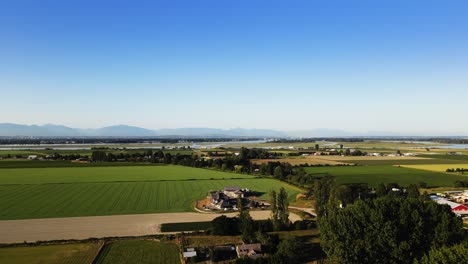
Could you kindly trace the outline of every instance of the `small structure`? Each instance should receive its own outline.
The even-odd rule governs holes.
[[[223,193],[227,196],[231,198],[236,198],[240,197],[243,198],[244,196],[244,194],[242,190],[238,187],[225,187],[223,191]]]
[[[193,257],[196,257],[197,256],[197,252],[196,251],[194,248],[187,248],[183,253],[183,258],[186,259]]]
[[[37,160],[38,158],[38,156],[36,155],[29,155],[28,158],[30,160]]]
[[[255,259],[259,257],[263,256],[262,251],[262,245],[259,243],[255,243],[257,244],[244,244],[236,246],[236,251],[239,258],[243,258],[247,257],[250,258]]]

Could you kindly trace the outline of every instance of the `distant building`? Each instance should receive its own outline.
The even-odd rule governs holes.
[[[458,203],[453,202],[443,198],[438,198],[438,199],[433,200],[439,204],[443,204],[448,205],[451,207],[452,212],[453,212],[458,215],[468,215],[468,206],[463,205]]]
[[[243,258],[247,257],[250,258],[255,259],[259,257],[263,256],[262,249],[262,245],[258,243],[254,244],[244,244],[236,246],[236,251],[239,258]]]
[[[38,158],[38,156],[36,155],[29,155],[28,158],[30,160],[37,160]]]
[[[244,198],[244,191],[242,190],[238,187],[226,187],[221,191],[212,191],[209,193],[210,201],[211,206],[212,206],[218,209],[228,209],[237,206],[237,198],[242,197],[240,198]]]

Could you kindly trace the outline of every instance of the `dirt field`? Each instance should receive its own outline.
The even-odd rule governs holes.
[[[314,156],[315,159],[331,161],[338,161],[345,162],[351,160],[429,160],[431,159],[420,157],[411,157],[397,156],[393,157],[389,156],[341,156],[329,156],[323,155],[325,156]]]
[[[212,214],[192,213],[188,213],[171,213],[149,214],[82,217],[61,218],[17,220],[0,221],[0,243],[21,243],[25,241],[29,242],[55,240],[80,239],[120,236],[138,236],[155,234],[160,233],[160,225],[164,223],[193,222],[210,221],[221,214]],[[251,217],[257,220],[269,218],[271,211],[251,211]],[[291,213],[290,220],[294,221],[300,220],[299,216]],[[238,213],[228,213],[227,216],[234,216]]]
[[[292,158],[274,159],[257,159],[251,160],[253,163],[260,164],[271,162],[276,162],[289,163],[293,165],[299,165],[303,164],[316,165],[320,164],[325,165],[337,165],[342,164],[344,163],[332,160],[331,160],[319,158],[316,156],[307,156],[303,157]]]

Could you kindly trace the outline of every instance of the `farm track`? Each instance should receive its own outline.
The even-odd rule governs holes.
[[[164,223],[174,223],[193,222],[210,221],[222,214],[203,214],[191,212],[186,213],[170,213],[148,214],[122,215],[60,218],[13,220],[0,221],[0,242],[5,244],[14,243],[59,240],[83,239],[109,237],[139,236],[161,234],[160,229],[160,225]],[[270,217],[270,211],[252,211],[251,215],[254,220],[266,219]],[[290,220],[293,221],[301,220],[299,216],[291,213]],[[226,213],[225,215],[232,217],[239,213]]]

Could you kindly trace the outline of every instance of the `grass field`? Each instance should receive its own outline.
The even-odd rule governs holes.
[[[126,264],[130,263],[135,264],[154,264],[152,263],[176,264],[180,263],[178,245],[171,243],[164,243],[147,240],[129,240],[127,241],[117,241],[105,246],[101,252],[95,263],[98,264]]]
[[[100,244],[94,243],[89,243],[87,244],[76,244],[54,245],[19,247],[0,248],[0,263],[5,264],[65,264],[88,264],[92,262],[100,247]]]
[[[206,230],[212,228],[211,221],[207,221],[209,222],[197,222],[177,223],[165,223],[161,225],[161,232],[182,232],[189,231]]]
[[[6,160],[0,160],[0,169],[11,168],[45,168],[68,167],[108,167],[131,166],[159,166],[160,164],[147,163],[139,162],[81,162],[74,162],[62,160],[58,161],[38,160],[31,160],[10,159]]]
[[[175,181],[197,179],[195,180],[206,179],[213,179],[252,178],[252,176],[243,174],[239,174],[187,167],[163,165],[157,166],[114,166],[75,168],[28,168],[0,169],[0,185],[13,184],[34,184],[57,183],[91,183],[114,182],[169,181]]]
[[[446,173],[434,172],[416,169],[386,165],[376,165],[374,166],[362,166],[340,167],[312,167],[306,168],[306,171],[314,175],[330,175],[335,176],[337,183],[367,183],[372,186],[375,186],[381,182],[386,183],[391,183],[395,182],[405,186],[414,183],[424,182],[431,186],[453,186],[455,181],[462,179],[467,179],[464,176],[452,175]]]
[[[270,190],[284,186],[287,190],[292,201],[301,190],[273,179],[257,178],[246,175],[176,166],[133,167],[74,168],[20,169],[0,169],[0,220],[81,216],[175,212],[183,212],[192,211],[192,203],[196,200],[206,197],[208,191],[221,189],[227,186],[237,186],[250,189],[260,193],[262,198],[267,198]]]
[[[454,169],[458,168],[463,169],[468,169],[468,163],[462,164],[459,163],[455,164],[437,164],[417,165],[406,165],[403,167],[409,168],[423,170],[439,172],[446,172],[447,169]],[[467,177],[464,178],[467,180],[468,180],[468,174],[467,172]]]

